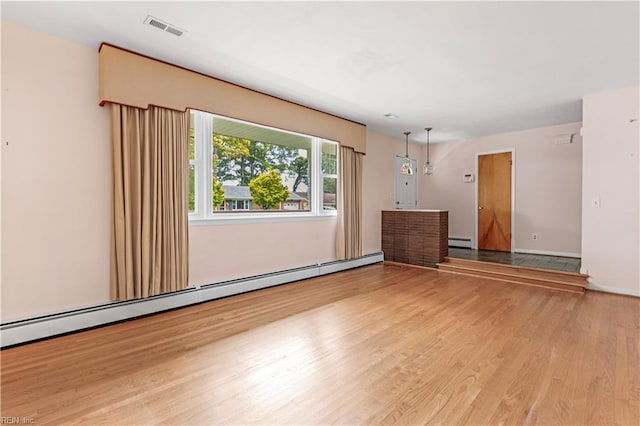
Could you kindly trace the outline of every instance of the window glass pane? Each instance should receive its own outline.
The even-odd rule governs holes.
[[[211,193],[212,211],[216,211],[221,210],[221,206],[225,199],[225,192],[222,183],[217,180],[214,175],[212,179]]]
[[[336,192],[337,178],[333,177],[323,177],[323,210],[336,210],[337,203],[336,202]]]
[[[329,174],[333,175],[337,174],[337,152],[338,144],[334,143],[327,142],[323,142],[322,145],[322,166],[321,164],[323,174]]]
[[[310,158],[312,139],[306,136],[298,135],[226,119],[219,117],[213,117],[213,135],[211,143],[212,155],[212,174],[214,179],[221,183],[224,191],[224,199],[237,199],[246,200],[239,209],[250,210],[249,203],[256,204],[261,207],[255,211],[266,210],[280,211],[285,210],[309,210]]]
[[[188,183],[189,187],[188,194],[188,208],[189,213],[195,212],[195,167],[192,163],[189,166],[189,172]]]
[[[195,158],[195,131],[193,126],[195,121],[193,113],[191,113],[190,123],[189,136],[189,160],[194,160]]]

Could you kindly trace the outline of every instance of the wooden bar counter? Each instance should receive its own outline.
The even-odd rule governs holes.
[[[406,210],[382,210],[382,248],[385,260],[431,267],[435,267],[437,263],[442,262],[448,254],[448,211],[442,210],[429,210],[410,209]]]

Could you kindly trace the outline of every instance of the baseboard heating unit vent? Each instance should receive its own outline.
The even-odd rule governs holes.
[[[108,324],[213,300],[238,294],[297,281],[381,262],[384,260],[382,251],[354,259],[318,264],[240,279],[205,285],[176,292],[133,301],[115,302],[17,321],[0,324],[0,346],[4,348]]]
[[[467,248],[471,249],[472,247],[472,242],[471,238],[459,237],[449,237],[448,240],[448,246],[450,247]]]

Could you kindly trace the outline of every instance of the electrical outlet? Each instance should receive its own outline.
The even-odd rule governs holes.
[[[534,233],[532,235],[532,240],[537,240],[538,238],[538,234]]]

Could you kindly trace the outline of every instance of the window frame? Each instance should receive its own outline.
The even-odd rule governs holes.
[[[194,132],[194,160],[190,160],[189,164],[195,164],[194,176],[195,182],[194,188],[195,194],[194,212],[188,214],[189,225],[202,225],[244,222],[249,223],[276,222],[280,221],[319,220],[336,219],[338,210],[323,210],[323,177],[335,177],[337,183],[338,175],[326,175],[322,173],[322,143],[336,144],[336,171],[339,170],[339,142],[300,133],[277,128],[197,110],[189,110],[189,120],[195,117],[194,123],[190,122],[189,129],[193,123]],[[211,143],[214,130],[212,116],[249,125],[311,138],[310,161],[310,171],[309,176],[311,183],[308,187],[311,194],[309,198],[310,209],[306,211],[296,210],[267,211],[253,210],[226,210],[214,212],[211,203],[212,180]]]

